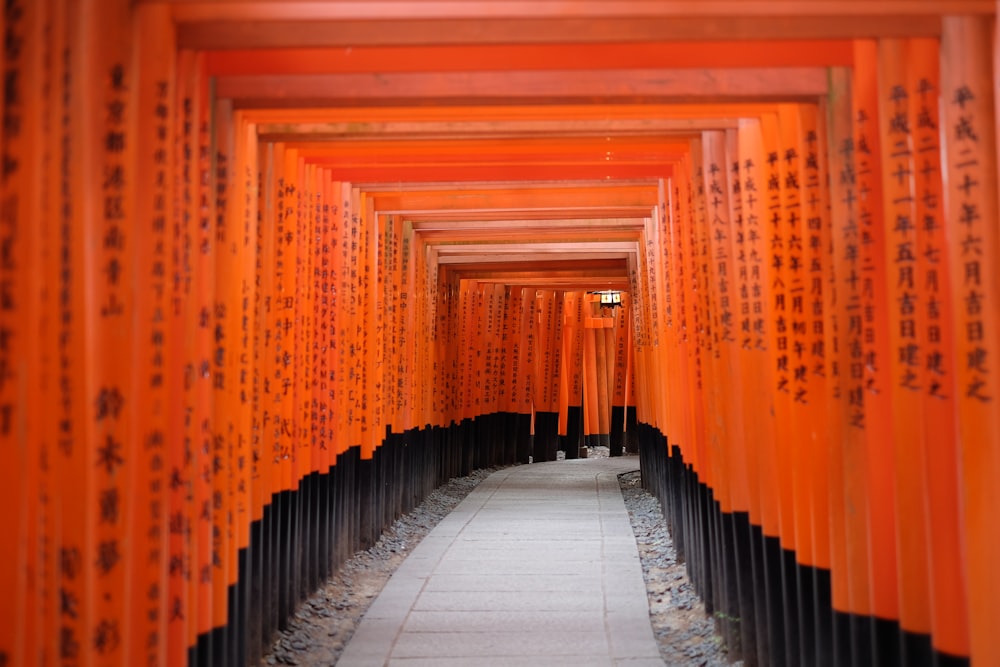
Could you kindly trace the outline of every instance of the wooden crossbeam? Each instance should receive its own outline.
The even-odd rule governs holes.
[[[516,210],[506,209],[493,210],[489,209],[459,210],[446,211],[442,210],[406,211],[406,219],[415,222],[430,222],[436,224],[448,222],[466,222],[473,219],[487,225],[502,224],[513,216],[526,220],[544,221],[546,224],[552,221],[580,219],[585,216],[598,220],[606,218],[639,218],[648,217],[651,208],[642,204],[629,207],[601,206],[546,208],[532,209],[528,208]]]
[[[490,263],[501,261],[532,263],[542,260],[554,254],[559,254],[564,251],[550,249],[545,252],[525,253],[499,253],[495,252],[479,254],[457,255],[448,255],[442,256],[437,259],[438,264],[473,264],[481,262]],[[586,261],[609,259],[617,259],[624,260],[631,254],[626,251],[603,252],[599,251],[581,252],[572,252],[572,257],[577,260]]]
[[[436,214],[441,211],[450,211],[465,214],[471,211],[488,210],[507,213],[519,211],[553,209],[567,211],[583,211],[596,207],[645,207],[650,208],[656,204],[656,190],[648,187],[627,186],[589,189],[568,187],[539,189],[515,189],[409,192],[389,193],[371,193],[378,211],[382,213],[417,214],[423,212]]]
[[[654,103],[599,103],[592,101],[579,104],[535,104],[520,106],[460,105],[434,106],[416,104],[407,107],[359,106],[306,106],[283,108],[242,109],[237,112],[238,117],[274,132],[293,132],[295,127],[304,123],[340,123],[350,136],[364,137],[381,134],[387,125],[412,123],[415,128],[427,123],[448,123],[447,127],[457,129],[468,123],[495,123],[497,127],[516,121],[554,121],[571,123],[585,121],[608,123],[608,131],[614,130],[614,123],[629,121],[654,122],[658,120],[678,120],[751,117],[774,111],[773,103],[751,101],[698,103],[692,102],[664,104]]]
[[[709,129],[735,129],[738,125],[738,116],[728,116],[720,109],[719,116],[710,118],[665,118],[621,119],[612,117],[599,120],[569,118],[554,120],[384,122],[296,122],[266,123],[258,126],[258,136],[265,141],[293,142],[307,140],[313,144],[325,142],[411,141],[478,139],[502,139],[532,137],[543,137],[555,139],[570,137],[580,138],[605,137],[651,138],[684,135]]]
[[[656,42],[645,44],[591,44],[584,47],[574,43],[540,44],[528,48],[499,44],[477,44],[403,47],[395,46],[315,48],[239,49],[213,51],[206,54],[206,68],[213,76],[341,73],[350,72],[390,72],[512,70],[609,70],[668,66],[707,68],[727,67],[848,66],[852,65],[853,49],[850,40],[777,40],[764,42],[755,41],[708,41]]]
[[[541,225],[537,219],[508,219],[491,221],[477,220],[427,221],[413,221],[413,228],[425,238],[429,238],[438,233],[452,233],[458,230],[471,236],[477,233],[491,233],[499,226],[506,230],[547,231],[552,230],[558,231],[579,229],[580,230],[618,230],[639,231],[643,229],[645,218],[569,218],[545,220]]]
[[[497,19],[586,18],[599,19],[640,17],[651,18],[715,17],[724,18],[757,16],[774,17],[828,16],[835,15],[867,16],[957,14],[991,14],[993,0],[812,0],[808,2],[788,2],[784,0],[755,0],[740,2],[729,0],[701,0],[695,3],[684,0],[665,1],[653,0],[619,0],[613,3],[600,0],[539,0],[529,3],[516,0],[498,0],[474,2],[447,0],[419,0],[404,2],[397,0],[340,0],[334,2],[257,0],[168,0],[175,18],[180,21],[209,21],[231,19],[257,20],[294,19],[307,20],[326,19],[348,20]],[[139,5],[163,0],[138,0]]]
[[[261,75],[243,75],[218,77],[216,89],[218,97],[232,98],[238,107],[328,105],[406,105],[420,99],[420,104],[467,104],[487,102],[499,106],[533,103],[554,104],[574,102],[687,102],[701,100],[802,100],[818,98],[827,92],[827,76],[825,68],[790,67],[781,69],[763,68],[580,70],[568,70],[476,72],[430,72]]]
[[[551,164],[531,165],[510,163],[501,165],[412,165],[393,167],[363,166],[335,169],[336,178],[355,183],[390,182],[404,184],[419,183],[427,180],[458,180],[464,178],[479,180],[492,177],[508,180],[563,179],[569,181],[598,178],[612,180],[642,178],[668,178],[673,173],[668,165],[638,164]]]
[[[615,155],[637,159],[663,159],[664,155],[680,156],[685,154],[691,133],[678,136],[664,136],[624,137],[607,134],[594,137],[547,137],[543,136],[496,139],[484,138],[456,139],[387,140],[363,142],[348,142],[329,145],[306,143],[289,143],[289,148],[301,151],[304,158],[313,163],[334,165],[340,163],[379,161],[380,165],[418,160],[433,161],[456,161],[473,162],[487,158],[495,160],[523,159],[528,156],[543,159],[603,159]]]
[[[246,3],[221,3],[198,9],[182,6],[175,12],[178,22],[178,45],[188,49],[301,48],[444,44],[544,44],[571,39],[576,43],[644,43],[653,41],[807,39],[851,39],[877,36],[937,37],[941,31],[940,13],[959,10],[960,0],[954,3],[915,3],[895,5],[913,9],[927,5],[928,12],[839,14],[795,16],[754,15],[716,16],[707,21],[705,15],[668,17],[633,16],[605,18],[597,22],[588,18],[492,19],[486,25],[482,18],[442,19],[310,19],[301,15],[291,19],[268,18],[267,14],[282,14],[282,5],[269,5],[258,20],[246,20]],[[972,0],[967,6],[969,12],[988,13],[982,0]],[[310,9],[323,8],[323,3],[287,3],[291,5],[313,5]],[[858,8],[865,4],[886,8],[880,3],[849,3]],[[779,3],[788,6],[814,3]],[[700,6],[705,3],[674,3]],[[451,3],[471,6],[478,3]],[[219,16],[210,17],[211,9]]]

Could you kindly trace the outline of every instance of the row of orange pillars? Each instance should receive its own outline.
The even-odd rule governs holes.
[[[997,409],[1000,290],[996,136],[991,35],[974,22],[949,22],[942,39],[859,41],[853,70],[831,72],[830,95],[817,103],[784,103],[741,120],[736,129],[701,132],[657,191],[629,266],[625,305],[605,312],[588,292],[533,289],[471,280],[437,262],[406,217],[380,211],[379,196],[352,186],[285,145],[260,141],[243,116],[214,101],[191,53],[162,53],[144,42],[137,62],[119,60],[120,40],[86,40],[57,29],[44,39],[17,41],[41,3],[15,4],[26,12],[7,12],[0,229],[0,510],[8,547],[0,552],[0,665],[225,665],[251,662],[325,574],[448,477],[483,466],[549,459],[561,433],[568,456],[579,449],[574,434],[628,433],[640,451],[644,483],[659,496],[693,576],[735,656],[751,664],[1000,665],[994,624],[1000,617],[1000,413]],[[588,396],[594,412],[569,410]]]

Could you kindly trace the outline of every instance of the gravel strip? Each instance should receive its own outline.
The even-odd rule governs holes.
[[[725,647],[712,619],[706,613],[702,602],[689,579],[684,564],[677,561],[677,555],[658,500],[641,487],[640,473],[636,471],[619,475],[619,481],[636,540],[647,590],[651,622],[661,655],[667,665],[695,665],[701,667],[723,667],[729,664]]]
[[[303,604],[290,620],[288,629],[279,633],[260,665],[334,666],[367,609],[393,573],[413,548],[479,484],[498,469],[475,470],[470,476],[452,479],[431,493],[420,506],[397,520],[370,549],[356,553],[316,592]],[[666,665],[696,665],[700,667],[722,667],[726,665],[725,650],[710,618],[706,617],[703,606],[676,557],[658,501],[640,487],[638,471],[620,475],[620,484],[636,538],[648,591],[651,622]],[[589,458],[607,457],[607,447],[596,447],[589,450]]]

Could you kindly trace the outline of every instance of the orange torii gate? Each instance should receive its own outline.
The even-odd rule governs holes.
[[[998,221],[994,1],[839,0],[819,15],[811,3],[762,0],[733,12],[733,3],[463,3],[329,3],[10,0],[4,11],[0,290],[0,439],[5,455],[0,512],[12,546],[1,557],[0,662],[15,664],[247,664],[325,575],[446,478],[483,466],[554,458],[554,432],[574,457],[584,435],[604,437],[617,453],[634,393],[628,443],[639,447],[644,480],[664,504],[679,547],[731,650],[748,664],[998,664],[993,621],[1000,616],[1000,486]],[[606,313],[592,301],[596,290],[623,290],[623,307]]]

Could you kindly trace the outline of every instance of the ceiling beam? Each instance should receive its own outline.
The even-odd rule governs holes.
[[[495,263],[500,261],[526,263],[535,263],[554,254],[564,254],[569,258],[584,261],[615,259],[625,260],[629,255],[629,251],[602,251],[596,250],[587,252],[583,251],[561,251],[557,249],[550,249],[545,252],[523,253],[509,253],[487,252],[463,255],[457,254],[453,255],[449,254],[438,257],[437,262],[442,265],[464,265],[482,263]]]
[[[473,2],[466,0],[337,0],[333,2],[318,0],[166,0],[171,5],[174,17],[181,21],[252,20],[294,19],[301,20],[346,20],[371,21],[432,19],[441,20],[470,19],[478,20],[555,18],[559,19],[666,18],[796,17],[846,15],[859,17],[897,15],[990,14],[995,11],[994,0],[810,0],[806,3],[783,0],[616,0],[612,3],[605,0],[480,0]],[[138,4],[160,2],[164,0],[137,0]]]
[[[688,102],[700,100],[785,100],[792,101],[816,99],[827,93],[827,70],[823,68],[733,68],[729,69],[663,69],[579,71],[378,73],[244,76],[219,77],[216,87],[217,97],[233,99],[237,107],[272,106],[377,105],[448,104],[490,104],[498,106],[524,104],[561,104],[587,102]]]
[[[476,181],[493,178],[511,181],[521,179],[526,183],[539,179],[571,181],[581,179],[604,179],[610,182],[626,179],[645,178],[669,178],[674,171],[669,164],[652,164],[648,163],[628,164],[610,162],[601,164],[547,164],[513,163],[498,165],[456,165],[352,166],[330,167],[334,179],[356,184],[383,183],[406,186],[423,182],[444,180],[459,181],[464,178]]]
[[[376,211],[383,214],[400,214],[408,216],[424,213],[438,216],[441,212],[450,211],[466,217],[482,219],[478,214],[470,216],[470,212],[490,211],[496,213],[504,213],[507,218],[514,217],[525,211],[576,211],[575,217],[581,217],[580,212],[600,208],[651,208],[657,204],[658,194],[655,187],[637,187],[577,188],[567,186],[559,188],[537,189],[515,189],[406,192],[368,193],[374,199]],[[616,215],[600,217],[629,217]]]
[[[205,66],[211,76],[262,74],[321,74],[355,72],[381,72],[537,70],[634,69],[669,67],[678,68],[814,67],[851,66],[853,62],[853,43],[849,40],[777,40],[773,41],[705,41],[593,44],[560,43],[525,46],[502,44],[481,44],[432,46],[360,47],[241,49],[209,51],[205,55]]]
[[[627,218],[644,219],[649,217],[652,205],[639,205],[628,207],[618,207],[593,205],[586,207],[570,207],[508,210],[504,209],[445,210],[410,211],[405,214],[406,220],[417,222],[424,221],[438,223],[453,221],[466,221],[472,218],[487,224],[502,224],[513,216],[522,218],[548,222],[563,219],[575,219],[590,216],[594,219],[617,218]]]
[[[511,219],[491,221],[472,220],[444,222],[436,221],[413,222],[413,227],[415,231],[428,236],[437,232],[450,232],[459,229],[469,233],[484,232],[492,232],[500,222],[504,229],[519,230],[535,230],[539,231],[567,229],[592,229],[643,230],[645,218],[576,218],[547,220],[541,225],[538,220],[524,219]]]
[[[292,142],[306,139],[312,143],[360,141],[425,141],[439,139],[459,140],[474,139],[508,139],[542,137],[555,139],[564,138],[623,137],[663,137],[670,134],[684,135],[705,130],[734,129],[739,126],[739,117],[727,117],[725,110],[720,108],[717,117],[695,118],[658,118],[630,119],[626,118],[529,120],[394,122],[296,122],[262,123],[257,126],[259,138],[265,141],[281,141]]]
[[[248,3],[230,3],[229,11],[218,11],[219,18],[211,18],[201,11],[196,19],[185,5],[177,5],[178,45],[182,48],[204,50],[262,48],[306,48],[423,45],[593,43],[640,43],[644,42],[793,39],[851,39],[875,37],[939,37],[941,32],[940,13],[959,13],[960,0],[956,0],[954,9],[928,13],[873,14],[865,12],[819,15],[736,15],[633,16],[596,19],[589,17],[523,19],[514,18],[430,19],[424,17],[344,20],[306,17],[280,18],[268,14],[281,14],[280,8],[251,21],[241,14]],[[973,1],[969,7],[981,11],[984,3]],[[782,2],[785,7],[814,4]],[[853,11],[868,3],[850,3]],[[288,3],[318,7],[323,3]],[[738,12],[738,2],[728,5]],[[684,2],[695,7],[705,3]],[[478,5],[463,0],[462,5]],[[213,9],[226,6],[219,2]]]

